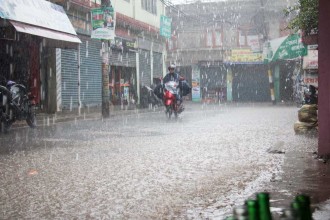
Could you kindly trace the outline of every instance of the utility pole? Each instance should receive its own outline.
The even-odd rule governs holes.
[[[270,89],[271,100],[274,106],[276,103],[274,88],[274,83],[272,71],[270,65],[269,61],[267,64],[268,70],[267,72],[268,74]],[[265,13],[264,11],[265,9],[264,4],[264,0],[260,0],[262,13],[263,27],[263,35],[264,42],[267,42],[267,44],[269,40],[268,37],[268,29],[266,25],[265,17]]]
[[[102,117],[107,119],[110,115],[109,100],[110,102],[109,91],[109,40],[102,40]],[[112,7],[110,1],[111,0],[101,0],[101,7]]]

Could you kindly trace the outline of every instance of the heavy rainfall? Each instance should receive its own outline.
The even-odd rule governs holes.
[[[0,13],[0,219],[248,219],[252,219],[246,201],[258,201],[258,211],[262,206],[258,196],[263,193],[269,196],[268,209],[272,216],[258,219],[294,219],[287,215],[303,210],[293,210],[293,200],[302,194],[309,199],[310,219],[321,220],[330,219],[329,166],[326,159],[318,156],[318,67],[311,55],[317,53],[317,45],[304,42],[301,32],[288,27],[291,19],[298,15],[299,9],[288,15],[284,12],[302,1],[286,0],[272,1],[266,0],[181,1],[157,0],[28,0],[1,0]]]

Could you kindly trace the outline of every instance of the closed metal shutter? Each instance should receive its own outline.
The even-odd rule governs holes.
[[[139,55],[140,73],[139,72],[140,76],[141,87],[145,85],[148,86],[152,85],[151,84],[151,68],[150,55],[150,51],[144,50],[140,49],[142,50],[139,50]]]
[[[63,50],[65,49],[61,50],[61,64],[62,72],[61,70],[62,76],[61,84],[62,86],[62,107],[63,109],[67,109],[78,106],[78,69],[77,70],[78,61],[77,50]]]
[[[161,53],[153,52],[153,77],[155,78],[159,78],[163,76],[163,62],[162,55]]]
[[[101,58],[100,56],[101,42],[97,40],[86,39],[81,37],[82,44],[80,44],[81,70],[80,69],[81,77],[81,97],[82,105],[97,105],[101,104],[102,100],[102,89]],[[78,50],[61,50],[62,52],[61,60],[62,72],[62,105],[63,109],[75,108],[78,107]]]
[[[233,91],[233,101],[254,102],[266,102],[271,101],[270,91],[269,86],[268,75],[266,74],[267,70],[267,65],[238,65],[237,67],[233,67],[233,79],[232,83]]]
[[[87,39],[89,40],[84,41],[82,46],[81,44],[81,98],[82,104],[91,105],[98,105],[102,103],[102,60],[100,56],[101,42],[98,40]]]
[[[135,52],[126,51],[122,53],[122,52],[117,50],[113,50],[110,52],[109,61],[110,65],[117,66],[132,67],[136,67],[136,56]]]

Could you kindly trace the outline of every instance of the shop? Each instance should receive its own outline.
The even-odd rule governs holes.
[[[0,73],[8,80],[14,80],[25,85],[28,89],[35,97],[35,102],[41,111],[52,112],[56,111],[56,75],[55,48],[69,48],[76,49],[81,42],[77,36],[75,31],[63,8],[47,1],[30,0],[30,2],[17,0],[3,0],[0,10],[0,41],[2,48],[0,54]]]
[[[318,88],[318,46],[316,45],[310,45],[308,46],[307,55],[303,57],[304,81],[305,84],[308,85],[312,85]]]
[[[77,109],[80,100],[82,107],[91,106],[89,107],[101,105],[102,97],[100,85],[102,85],[101,72],[101,63],[100,54],[101,44],[99,40],[92,39],[88,36],[84,35],[78,35],[82,43],[79,46],[78,50],[72,49],[56,49],[56,64],[57,86],[57,111]],[[80,84],[76,83],[80,81]]]
[[[40,65],[40,58],[39,45],[42,39],[26,34],[21,34],[16,32],[13,27],[10,26],[7,21],[1,19],[1,28],[0,45],[2,45],[0,52],[0,63],[1,75],[2,81],[7,80],[12,80],[16,82],[20,83],[26,86],[32,93],[35,97],[35,102],[40,104],[40,77],[39,73]],[[7,33],[11,31],[11,34]]]
[[[217,62],[211,62],[201,61],[199,62],[200,72],[200,77],[201,93],[202,101],[208,103],[212,102],[216,103],[220,101],[225,101],[226,99],[226,86],[227,88],[226,81],[226,72],[227,74],[226,68],[223,64],[223,63],[219,61]]]
[[[254,52],[249,48],[245,49],[233,49],[226,55],[225,62],[226,69],[227,75],[226,82],[227,80],[227,101],[244,102],[265,102],[270,101],[270,91],[269,78],[267,72],[267,65],[263,64],[262,57],[262,53]]]
[[[267,66],[262,64],[237,64],[231,66],[232,72],[232,97],[233,101],[240,102],[266,102],[270,101],[269,79],[267,73]]]
[[[162,43],[154,41],[150,39],[146,39],[138,38],[138,52],[137,56],[138,64],[137,71],[138,83],[139,99],[141,106],[145,107],[148,105],[146,97],[149,95],[149,89],[160,83],[160,79],[164,76],[163,55],[163,49]]]
[[[137,98],[137,93],[136,64],[136,42],[131,39],[127,39],[116,37],[114,41],[111,44],[111,52],[109,58],[110,67],[109,84],[109,91],[111,99],[112,104],[117,105],[135,105]]]

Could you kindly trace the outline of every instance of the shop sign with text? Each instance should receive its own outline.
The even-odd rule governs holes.
[[[306,69],[318,69],[318,50],[308,50],[307,56],[304,56],[303,59],[303,68]]]

